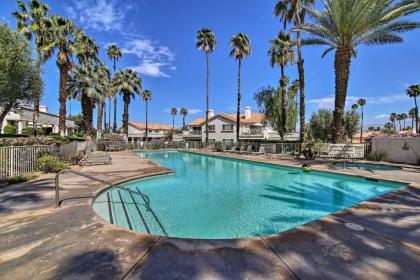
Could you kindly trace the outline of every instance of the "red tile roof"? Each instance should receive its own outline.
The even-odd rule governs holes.
[[[263,123],[265,120],[265,115],[262,113],[251,113],[251,118],[247,119],[245,119],[245,115],[241,113],[240,118],[241,118],[240,123],[248,124]],[[230,114],[221,113],[217,114],[213,117],[208,120],[211,120],[219,116],[227,119],[233,122],[236,122],[236,114]],[[205,118],[198,118],[194,120],[188,125],[193,126],[200,126],[204,124],[205,122]]]
[[[175,130],[171,127],[166,125],[156,124],[148,124],[148,129],[151,130],[161,130],[170,131]],[[146,124],[145,123],[141,123],[129,122],[128,124],[133,127],[140,129],[144,129],[146,128]]]

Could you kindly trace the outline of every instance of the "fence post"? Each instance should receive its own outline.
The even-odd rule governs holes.
[[[11,146],[10,153],[10,161],[9,159],[10,165],[10,177],[14,176],[14,155],[13,157],[14,153],[14,146]]]

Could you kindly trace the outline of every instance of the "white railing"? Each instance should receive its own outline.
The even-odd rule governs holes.
[[[57,148],[54,146],[11,146],[7,147],[0,147],[0,179],[5,179],[14,176],[21,175],[37,171],[37,166],[36,162],[37,154],[41,151],[52,151]]]

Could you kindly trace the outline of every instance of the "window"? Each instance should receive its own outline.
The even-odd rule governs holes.
[[[224,124],[222,128],[223,131],[233,131],[234,129],[233,124]]]
[[[229,147],[233,146],[234,142],[233,143],[233,139],[223,139],[223,144],[225,147]]]
[[[208,128],[209,128],[209,132],[214,132],[215,130],[215,125],[209,125]]]

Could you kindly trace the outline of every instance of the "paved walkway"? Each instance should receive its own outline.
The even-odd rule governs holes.
[[[245,279],[418,279],[420,271],[420,189],[416,184],[289,231],[267,237],[232,240],[195,240],[160,237],[128,231],[105,222],[94,213],[91,207],[91,198],[105,186],[67,173],[62,180],[62,192],[64,200],[60,209],[54,209],[53,180],[52,176],[45,176],[34,182],[4,188],[0,190],[0,279]],[[164,168],[129,153],[112,153],[113,165],[81,168],[81,171],[116,183],[136,177],[169,172]],[[420,183],[420,173],[398,171],[394,175],[372,174],[390,179],[404,178],[414,183]],[[283,164],[297,165],[301,162],[282,161]],[[354,228],[350,222],[362,226]]]

